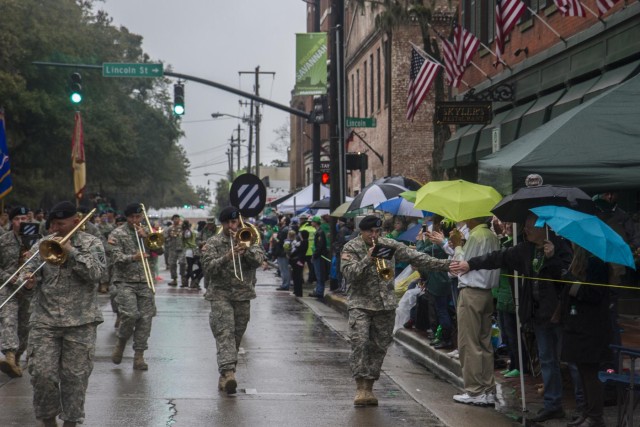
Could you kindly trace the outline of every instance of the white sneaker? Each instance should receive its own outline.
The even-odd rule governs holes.
[[[447,352],[447,356],[451,357],[452,358],[458,359],[459,357],[459,353],[458,349],[456,349],[452,351],[448,353]]]
[[[485,394],[488,406],[489,405],[495,405],[496,403],[496,397],[495,393],[489,393]]]
[[[491,404],[487,394],[481,394],[476,396],[472,396],[467,393],[462,394],[453,396],[454,401],[465,404],[480,406],[488,406],[494,404],[495,400]]]

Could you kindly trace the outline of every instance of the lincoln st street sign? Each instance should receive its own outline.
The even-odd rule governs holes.
[[[104,77],[147,77],[151,78],[163,76],[163,64],[145,63],[103,63],[102,68],[102,73]]]
[[[376,118],[362,118],[350,117],[346,117],[346,127],[357,128],[372,128],[376,127]]]

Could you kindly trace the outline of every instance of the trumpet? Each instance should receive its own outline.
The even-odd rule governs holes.
[[[382,258],[375,257],[375,262],[376,270],[378,274],[382,279],[386,280],[390,280],[394,278],[394,273],[392,269],[388,264],[386,259]],[[377,244],[377,241],[375,239],[371,239],[373,240],[374,248]]]
[[[154,233],[144,205],[141,203],[140,205],[146,222],[149,229],[149,234],[144,239],[144,243],[147,248],[151,251],[158,251],[163,249],[165,239],[161,229]]]
[[[3,284],[0,289],[4,288],[26,265],[38,255],[44,260],[31,274],[32,276],[42,268],[47,263],[58,266],[64,264],[67,259],[67,253],[63,246],[77,231],[82,229],[86,222],[90,219],[97,209],[94,208],[65,236],[60,240],[54,240],[55,234],[42,240],[39,245],[38,250],[31,255]],[[0,309],[15,295],[25,286],[29,279],[25,279],[10,296],[0,305]]]

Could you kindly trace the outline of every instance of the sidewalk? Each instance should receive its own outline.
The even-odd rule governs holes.
[[[457,387],[462,389],[461,367],[458,359],[447,356],[448,350],[436,350],[429,344],[429,340],[420,332],[416,330],[400,329],[395,336],[395,340],[413,354],[418,362],[436,375]],[[500,374],[500,370],[496,370],[495,375],[497,386],[498,403],[495,409],[512,420],[520,420],[523,414],[522,410],[520,378],[506,378]],[[525,375],[525,394],[527,409],[527,415],[531,416],[544,406],[542,396],[538,391],[538,385],[542,385],[542,378]],[[640,348],[640,321],[636,318],[620,318],[623,345],[635,348]],[[552,420],[539,425],[554,427],[566,426],[566,422],[570,420],[575,408],[575,401],[573,397],[573,387],[568,374],[564,384],[564,408],[568,418],[564,420]],[[328,293],[324,298],[324,302],[346,316],[348,312],[345,295]],[[605,411],[605,421],[608,426],[615,426],[617,422],[617,406],[606,406]]]

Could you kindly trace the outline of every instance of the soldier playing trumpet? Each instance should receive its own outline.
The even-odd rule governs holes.
[[[347,282],[347,301],[349,317],[351,349],[350,362],[352,374],[356,381],[357,389],[354,406],[377,405],[378,401],[372,390],[373,384],[379,377],[382,364],[388,348],[391,343],[397,302],[394,291],[393,274],[388,274],[387,267],[381,266],[380,260],[372,256],[374,245],[379,244],[393,248],[395,252],[394,256],[388,261],[388,265],[393,268],[395,261],[408,262],[417,267],[433,270],[446,271],[451,261],[440,260],[418,252],[392,239],[382,238],[378,239],[382,225],[382,220],[372,214],[362,219],[359,225],[360,235],[344,245],[341,256],[341,270]]]

